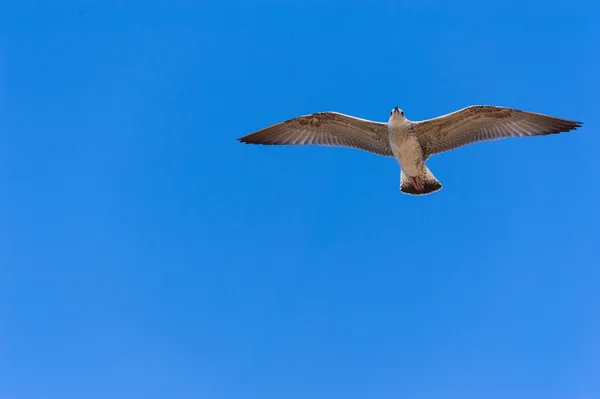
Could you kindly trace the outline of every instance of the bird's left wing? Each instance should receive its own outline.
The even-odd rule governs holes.
[[[382,123],[354,117],[335,112],[320,112],[297,117],[262,129],[238,139],[241,142],[249,144],[278,145],[310,145],[341,146],[354,148],[385,156],[393,156],[389,143],[387,125]]]
[[[475,142],[500,139],[510,137],[517,137],[536,136],[554,134],[571,131],[581,126],[583,123],[505,107],[476,105],[467,107],[449,114],[440,117],[418,122],[414,122],[413,126],[426,156],[446,151]]]

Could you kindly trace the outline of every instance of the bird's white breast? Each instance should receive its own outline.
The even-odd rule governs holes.
[[[422,150],[418,139],[408,131],[408,125],[403,123],[396,124],[390,124],[388,127],[390,146],[394,155],[403,171],[410,176],[419,176],[423,165]]]

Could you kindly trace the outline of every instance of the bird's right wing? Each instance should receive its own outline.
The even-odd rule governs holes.
[[[484,106],[478,105],[464,108],[446,115],[431,119],[414,123],[414,128],[424,150],[426,157],[476,142],[501,139],[509,137],[521,137],[546,135],[569,131],[580,127],[582,123],[541,114],[504,107],[496,106]]]
[[[294,118],[262,129],[238,139],[241,142],[249,144],[278,145],[308,145],[341,146],[354,148],[385,156],[393,156],[389,143],[387,124],[366,120],[335,112],[320,112]]]

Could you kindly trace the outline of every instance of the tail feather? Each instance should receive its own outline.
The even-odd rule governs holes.
[[[442,184],[440,183],[426,166],[424,166],[424,173],[420,176],[416,177],[418,178],[423,190],[418,190],[413,183],[412,178],[407,175],[401,169],[401,177],[400,188],[401,192],[408,194],[415,195],[420,195],[429,194],[439,190],[442,188]]]

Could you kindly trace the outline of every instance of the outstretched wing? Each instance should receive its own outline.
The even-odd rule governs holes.
[[[414,123],[414,128],[427,157],[434,154],[446,151],[475,142],[500,139],[510,137],[540,136],[570,131],[582,126],[582,122],[578,122],[510,108],[497,106],[470,106],[440,117]]]
[[[238,139],[241,142],[249,144],[278,145],[308,145],[341,146],[358,149],[385,156],[393,156],[389,143],[387,125],[382,123],[358,118],[335,112],[320,112],[294,118],[262,129]]]

